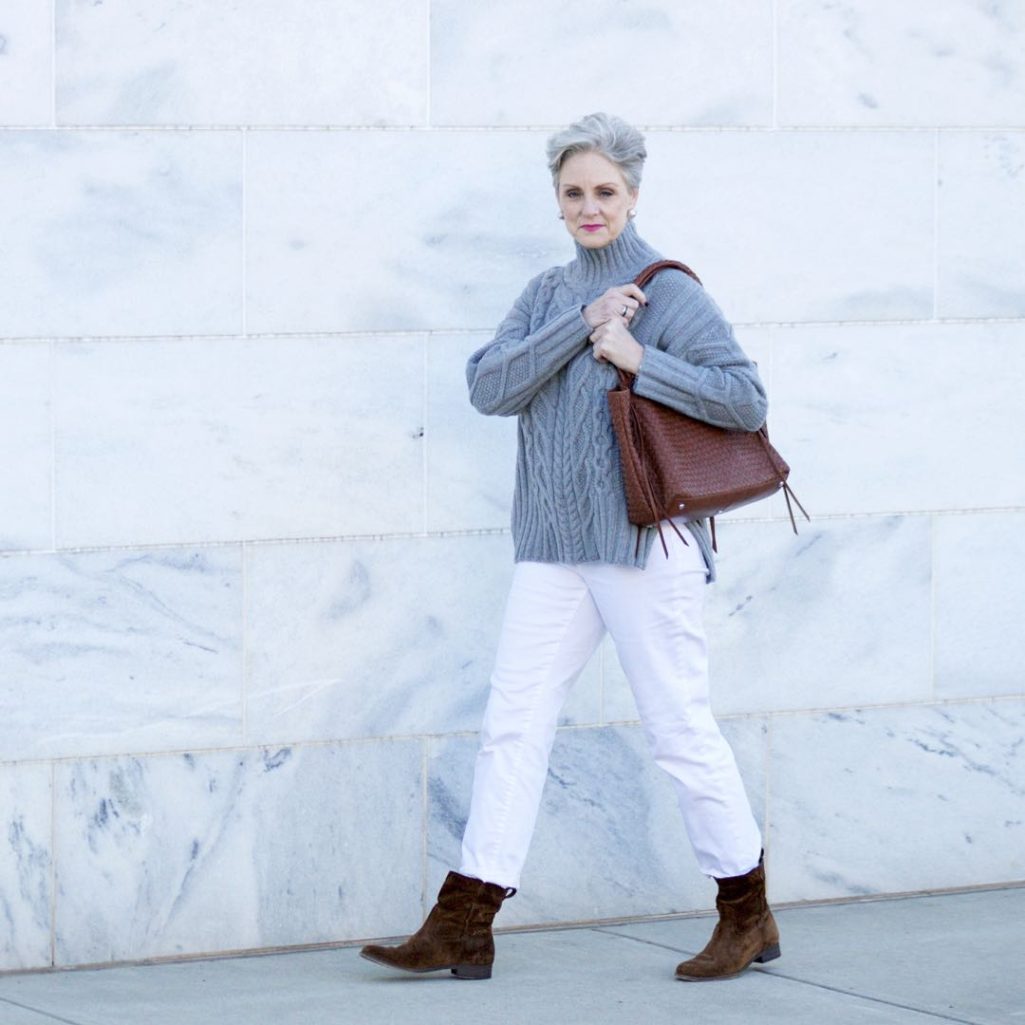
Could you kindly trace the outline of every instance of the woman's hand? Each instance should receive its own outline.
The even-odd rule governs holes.
[[[610,288],[604,294],[584,308],[583,315],[586,322],[590,327],[595,328],[610,321],[617,320],[628,323],[640,305],[646,304],[646,298],[642,290],[633,282]]]
[[[634,339],[627,327],[625,318],[616,317],[598,326],[588,339],[592,344],[594,357],[601,362],[609,362],[623,370],[635,374],[639,370],[644,351],[643,346]]]

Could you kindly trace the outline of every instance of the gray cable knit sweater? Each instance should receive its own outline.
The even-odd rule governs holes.
[[[577,258],[565,266],[552,268],[532,279],[500,326],[494,339],[469,357],[467,375],[471,402],[483,414],[518,415],[518,450],[512,524],[516,560],[573,563],[597,562],[644,566],[656,531],[645,527],[638,552],[637,529],[628,522],[617,447],[605,395],[616,383],[616,368],[593,359],[582,308],[612,286],[625,284],[661,256],[639,237],[631,221],[611,244],[596,251],[577,245]],[[705,421],[727,428],[757,430],[766,419],[766,396],[754,364],[744,355],[723,315],[701,286],[678,270],[661,271],[644,289],[649,304],[636,312],[629,329],[645,350],[633,391]],[[687,524],[705,556],[709,580],[715,579],[710,537],[704,520]],[[667,541],[681,543],[670,530]]]

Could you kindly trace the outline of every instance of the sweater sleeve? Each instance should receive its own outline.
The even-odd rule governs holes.
[[[469,357],[466,371],[471,403],[482,413],[508,416],[520,413],[545,383],[581,349],[591,332],[578,305],[560,312],[533,333],[529,333],[532,310],[545,275],[541,274],[531,281],[500,325],[494,339]]]
[[[664,271],[658,276],[658,290],[649,285],[649,305],[659,318],[655,345],[647,345],[633,387],[635,393],[706,422],[729,429],[755,431],[764,424],[767,412],[766,394],[755,365],[746,356],[734,336],[733,330],[717,306],[700,285],[678,272]]]

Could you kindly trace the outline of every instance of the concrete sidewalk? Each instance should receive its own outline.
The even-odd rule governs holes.
[[[1004,889],[778,910],[783,957],[729,982],[690,984],[673,980],[675,963],[703,947],[712,923],[708,917],[498,935],[495,974],[491,981],[457,981],[444,972],[420,977],[391,972],[359,958],[357,947],[254,957],[0,977],[0,1025],[330,1025],[441,1025],[637,1023],[641,1025],[724,1025],[779,1022],[794,1025],[916,1025],[935,1021],[980,1025],[1025,1025],[1025,888]]]

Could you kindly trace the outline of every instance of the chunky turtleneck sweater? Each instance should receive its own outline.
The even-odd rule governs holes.
[[[663,257],[640,238],[631,221],[611,244],[596,250],[577,245],[577,258],[565,266],[552,268],[530,280],[493,339],[468,359],[467,374],[471,402],[483,414],[518,415],[518,448],[512,526],[516,560],[571,563],[599,562],[643,567],[657,531],[633,526],[628,522],[619,457],[605,394],[617,383],[616,368],[593,357],[583,308],[611,287],[631,282],[645,266]],[[757,430],[765,421],[767,402],[756,368],[741,350],[727,321],[703,288],[682,272],[664,269],[644,288],[647,302],[630,321],[630,332],[645,348],[633,392],[710,423],[733,429]],[[714,579],[714,562],[705,521],[687,523],[704,556],[709,580]],[[681,543],[669,530],[666,543]]]

